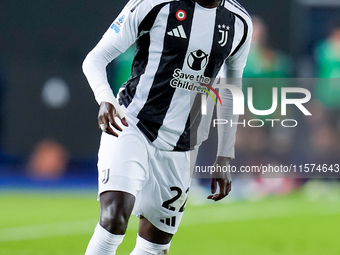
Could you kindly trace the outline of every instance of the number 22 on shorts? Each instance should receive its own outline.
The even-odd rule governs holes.
[[[163,207],[172,211],[184,212],[185,207],[188,197],[189,188],[188,187],[184,194],[182,190],[182,189],[178,187],[174,186],[175,187],[170,187],[170,190],[177,193],[175,196],[168,200],[164,201],[162,205]]]

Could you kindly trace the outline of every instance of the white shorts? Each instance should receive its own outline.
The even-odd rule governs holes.
[[[177,230],[182,217],[189,190],[190,182],[190,152],[162,151],[149,142],[142,132],[136,127],[137,119],[127,114],[126,117],[130,127],[124,127],[121,123],[124,132],[119,132],[119,138],[104,133],[102,134],[98,156],[98,196],[105,191],[123,191],[131,194],[135,196],[136,200],[133,213],[138,216],[142,215],[151,222],[154,226],[163,231],[169,233],[174,234]]]

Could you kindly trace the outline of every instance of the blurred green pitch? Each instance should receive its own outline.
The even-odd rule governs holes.
[[[238,254],[266,255],[278,254],[287,255],[340,254],[340,200],[326,201],[322,199],[315,201],[307,201],[301,191],[291,195],[271,197],[257,202],[211,203],[199,206],[188,204],[179,231],[175,236],[171,245],[170,254],[206,255],[211,254]],[[83,254],[94,229],[99,211],[99,205],[96,201],[96,192],[48,192],[44,191],[36,192],[8,192],[0,192],[0,255],[11,255],[68,255]],[[129,254],[134,246],[138,222],[134,215],[130,221],[128,230],[123,243],[119,248],[117,254],[122,255]]]

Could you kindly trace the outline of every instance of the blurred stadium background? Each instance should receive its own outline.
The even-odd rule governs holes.
[[[81,69],[82,61],[124,6],[125,1],[76,1],[72,0],[28,1],[1,1],[0,8],[0,190],[0,254],[83,254],[92,233],[99,211],[96,195],[96,157],[100,133],[96,123],[97,105]],[[253,44],[245,72],[246,78],[305,78],[307,88],[312,92],[312,100],[308,105],[313,117],[296,116],[300,124],[295,129],[269,128],[253,129],[239,128],[238,132],[235,165],[284,164],[324,163],[340,164],[340,82],[340,36],[340,0],[239,0],[253,17],[255,30]],[[235,179],[232,193],[224,202],[215,204],[206,202],[205,198],[209,193],[207,181],[195,180],[183,223],[174,239],[170,254],[340,254],[338,243],[340,218],[340,187],[337,179],[287,178],[263,179],[255,177],[244,179]],[[129,75],[133,49],[130,49],[108,66],[108,78],[115,92]],[[138,221],[133,217],[124,244],[118,249],[123,254],[128,254],[133,249]],[[255,96],[263,103],[259,108],[268,109],[267,93],[255,92]]]

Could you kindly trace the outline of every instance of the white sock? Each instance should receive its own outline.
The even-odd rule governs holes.
[[[123,240],[123,239],[125,235],[116,235],[109,232],[101,226],[100,227],[99,222],[96,227],[93,235],[88,245],[85,255],[115,255],[118,247]]]
[[[137,237],[135,249],[129,254],[132,255],[164,255],[168,254],[170,243],[164,245],[152,243],[144,239],[138,235]]]

